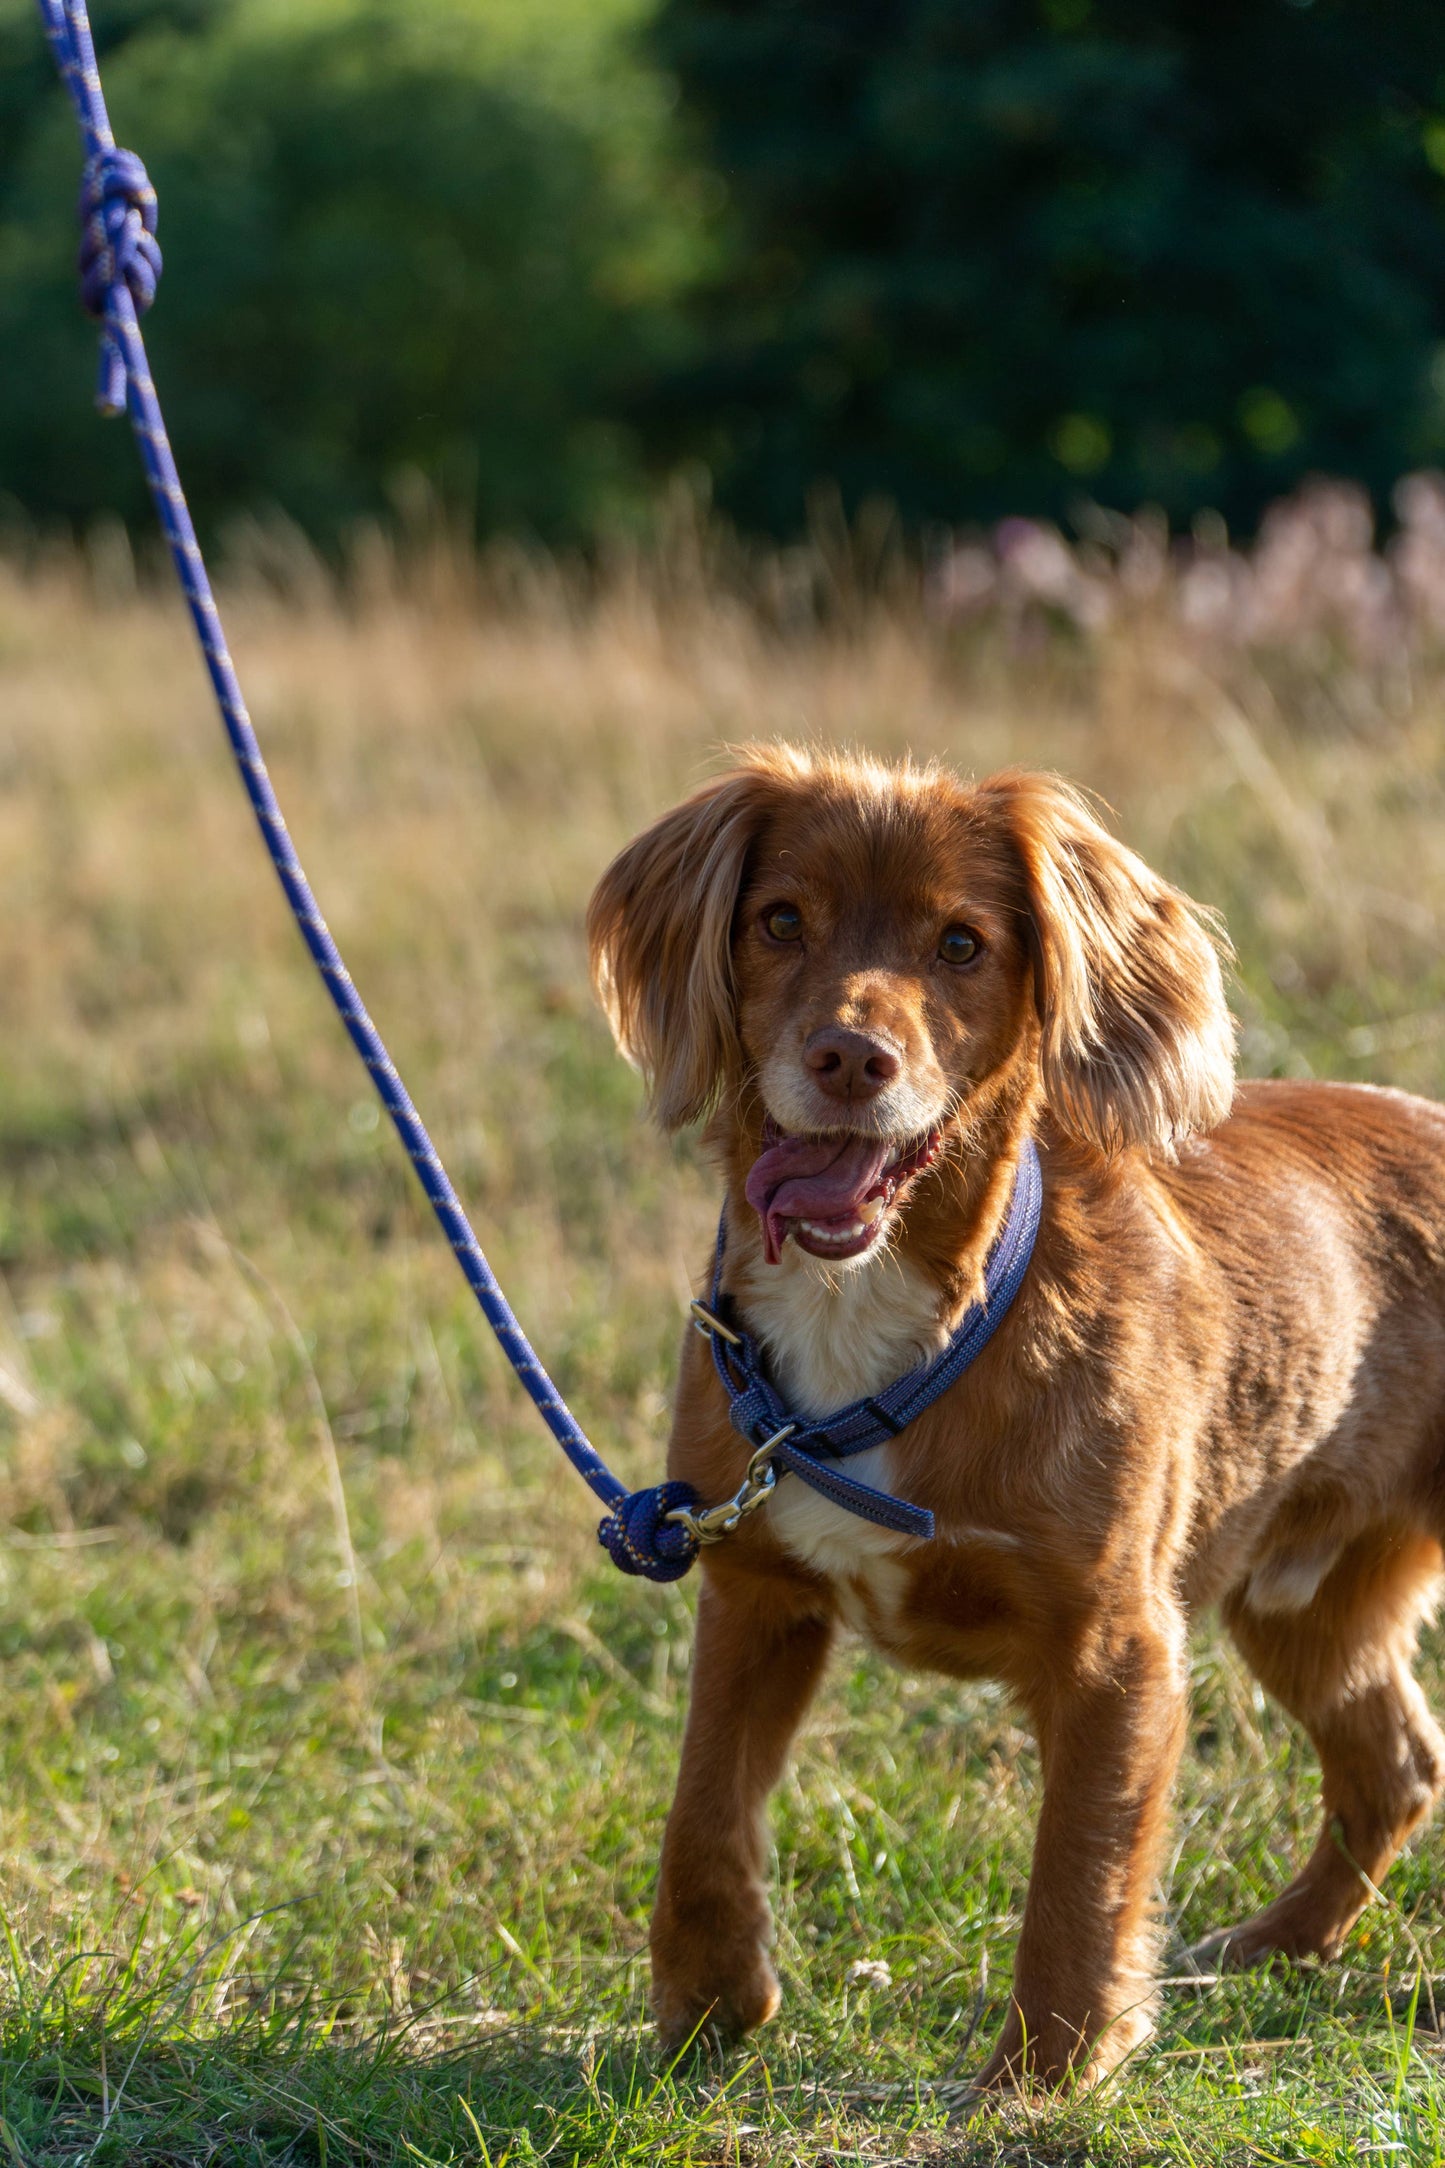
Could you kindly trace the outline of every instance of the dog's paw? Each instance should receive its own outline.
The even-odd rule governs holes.
[[[1216,1930],[1178,1951],[1172,1967],[1183,1981],[1197,1974],[1206,1982],[1225,1972],[1248,1969],[1279,1953],[1272,1946],[1255,1948],[1244,1932],[1251,1923],[1245,1922],[1236,1927]]]
[[[1185,1950],[1179,1968],[1182,1975],[1193,1971],[1207,1978],[1221,1973],[1334,1958],[1344,1937],[1334,1924],[1317,1922],[1274,1906],[1245,1920],[1205,1936]]]
[[[759,1948],[744,1967],[693,1966],[683,1975],[674,1974],[654,1964],[652,1999],[658,2040],[663,2052],[673,2057],[694,2048],[703,2053],[722,2051],[771,2018],[779,2008],[781,1997],[776,1977],[765,1953]]]
[[[1155,2028],[1150,2008],[1141,2002],[1127,2008],[1103,2029],[1071,2027],[1057,2015],[1030,2028],[1015,2008],[991,2057],[970,2087],[969,2112],[985,2106],[1002,2094],[1062,2091],[1074,2097],[1091,2091],[1151,2038]]]
[[[775,2015],[782,1998],[768,1954],[772,1936],[771,1914],[761,1886],[735,1885],[722,1892],[693,1885],[683,1898],[666,1885],[661,1892],[651,1931],[652,2003],[659,2041],[664,2050],[673,2055],[695,2044],[705,2052],[729,2046]]]

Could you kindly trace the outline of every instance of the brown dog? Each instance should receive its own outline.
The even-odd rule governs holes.
[[[1260,1680],[1309,1730],[1324,1766],[1325,1830],[1306,1868],[1267,1910],[1204,1945],[1215,1962],[1333,1952],[1445,1779],[1445,1745],[1409,1670],[1445,1536],[1445,1112],[1395,1092],[1308,1083],[1234,1084],[1232,1032],[1206,917],[1109,835],[1065,785],[1024,773],[966,786],[947,774],[769,747],[667,814],[618,856],[595,892],[589,922],[597,980],[622,1047],[641,1068],[668,1129],[711,1114],[707,1138],[727,1182],[724,1290],[761,1346],[788,1407],[815,1416],[883,1387],[941,1347],[978,1291],[1026,1137],[1038,1140],[1045,1184],[1041,1229],[1023,1288],[976,1365],[892,1443],[845,1467],[936,1515],[932,1541],[892,1536],[785,1477],[762,1511],[704,1555],[692,1700],[652,1934],[655,2006],[664,2041],[747,2030],[777,2008],[764,1884],[764,1807],[842,1621],[902,1662],[1008,1683],[1036,1727],[1045,1787],[1007,2025],[981,2082],[1101,2076],[1147,2033],[1154,1968],[1153,1894],[1186,1712],[1185,1631],[1196,1608],[1215,1600]],[[687,1334],[668,1469],[712,1502],[735,1492],[747,1460],[703,1339]]]

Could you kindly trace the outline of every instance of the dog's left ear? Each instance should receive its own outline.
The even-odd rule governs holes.
[[[978,794],[1005,825],[1022,875],[1025,930],[1033,961],[1044,1086],[1049,1105],[1062,1127],[1109,1153],[1131,1143],[1170,1157],[1181,1141],[1224,1120],[1234,1092],[1234,1030],[1224,996],[1220,958],[1228,946],[1210,916],[1108,833],[1080,795],[1052,776],[1002,776]]]
[[[594,983],[622,1052],[641,1070],[648,1086],[651,1109],[662,1128],[673,1131],[707,1115],[739,1074],[739,1049],[731,954],[732,923],[750,849],[764,820],[803,761],[783,748],[743,748],[743,766],[709,783],[634,839],[605,871],[589,904],[587,926]]]

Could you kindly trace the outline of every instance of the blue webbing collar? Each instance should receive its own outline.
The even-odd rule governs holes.
[[[790,1471],[837,1505],[885,1528],[927,1540],[935,1533],[932,1513],[846,1476],[833,1464],[891,1440],[930,1406],[971,1366],[1003,1321],[1027,1274],[1040,1222],[1043,1182],[1036,1145],[1028,1138],[1023,1147],[1004,1224],[986,1262],[983,1300],[971,1305],[945,1347],[934,1359],[912,1370],[876,1394],[858,1400],[820,1419],[792,1416],[768,1378],[758,1344],[734,1318],[720,1287],[726,1244],[726,1216],[720,1222],[716,1263],[708,1306],[693,1304],[695,1320],[711,1342],[715,1366],[729,1398],[732,1426],[756,1449],[771,1443],[776,1472]]]

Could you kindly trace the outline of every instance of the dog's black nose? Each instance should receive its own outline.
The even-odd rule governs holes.
[[[818,1087],[829,1096],[844,1101],[862,1101],[876,1096],[899,1074],[901,1063],[897,1053],[881,1041],[866,1034],[841,1027],[825,1027],[811,1034],[803,1049],[803,1062]]]

